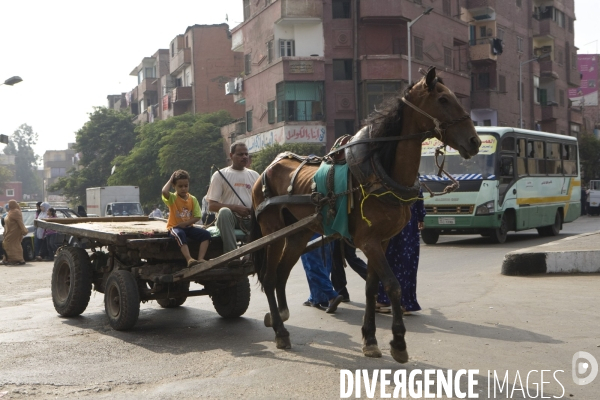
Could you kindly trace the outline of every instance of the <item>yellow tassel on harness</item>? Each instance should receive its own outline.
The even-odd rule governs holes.
[[[390,194],[397,198],[399,200],[403,202],[413,202],[419,199],[419,197],[418,196],[414,198],[408,199],[404,199],[397,196],[394,192],[390,191],[385,192],[380,194],[375,194],[369,193],[365,194],[365,191],[363,185],[360,185],[360,187],[363,199],[361,201],[361,216],[363,220],[367,223],[369,227],[372,225],[370,220],[365,217],[364,215],[363,208],[363,204],[366,199],[371,196],[379,197],[382,196]]]

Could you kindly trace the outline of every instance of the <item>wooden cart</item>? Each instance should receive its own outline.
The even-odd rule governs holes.
[[[254,273],[254,267],[250,260],[237,267],[228,267],[229,262],[268,245],[272,241],[292,234],[314,223],[319,216],[314,214],[281,230],[244,245],[223,255],[221,237],[212,237],[207,254],[207,262],[188,268],[177,244],[168,234],[165,221],[144,217],[117,217],[64,219],[49,221],[35,220],[36,227],[51,229],[76,239],[72,243],[88,243],[87,249],[65,245],[60,247],[55,258],[51,284],[54,307],[59,314],[65,317],[78,316],[84,312],[90,299],[92,288],[104,294],[105,309],[111,326],[118,331],[132,328],[137,321],[141,302],[155,300],[163,309],[181,306],[188,297],[209,295],[218,314],[225,318],[239,317],[246,312],[250,299],[250,286],[248,276]],[[190,242],[190,254],[197,254],[199,244]],[[190,281],[203,285],[202,290],[190,290]]]

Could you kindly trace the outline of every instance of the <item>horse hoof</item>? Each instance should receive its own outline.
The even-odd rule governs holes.
[[[266,313],[264,317],[264,323],[265,327],[272,327],[272,322],[270,313]]]
[[[403,364],[408,362],[409,357],[408,354],[407,350],[398,350],[393,347],[391,347],[391,354],[395,361],[396,361]]]
[[[364,345],[362,349],[364,356],[374,358],[378,358],[382,357],[382,354],[380,350],[376,344],[372,344],[374,345]]]
[[[285,337],[276,337],[275,342],[276,340],[276,347],[279,349],[291,349],[291,342],[289,336]]]
[[[280,311],[280,316],[283,322],[287,321],[289,318],[290,314],[288,309],[284,309],[286,310]]]

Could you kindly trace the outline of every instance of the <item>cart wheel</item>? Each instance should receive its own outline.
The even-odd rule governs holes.
[[[71,317],[79,315],[84,312],[89,302],[91,296],[92,280],[92,273],[90,260],[88,255],[83,249],[69,248],[63,248],[59,251],[55,260],[52,273],[51,286],[52,297],[55,310],[61,315],[65,317]]]
[[[175,308],[181,306],[187,300],[187,296],[180,296],[182,297],[177,297],[165,299],[156,299],[157,303],[163,308]],[[173,286],[173,291],[185,291],[185,292],[189,291],[190,282],[184,282]]]
[[[245,277],[236,282],[236,284],[221,290],[211,296],[214,308],[221,317],[228,318],[235,318],[244,314],[249,306],[250,300],[250,285],[248,277],[246,275]]]
[[[109,320],[110,325],[116,330],[126,330],[132,328],[138,319],[140,307],[140,298],[136,280],[130,272],[125,270],[116,270],[111,273],[107,280],[104,299],[105,305],[105,310]]]

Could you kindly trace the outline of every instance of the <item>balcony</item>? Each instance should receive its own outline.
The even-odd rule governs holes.
[[[284,80],[297,81],[301,80],[320,81],[325,81],[325,62],[323,57],[282,57],[281,65],[283,69],[283,76]]]
[[[172,103],[182,103],[191,102],[193,99],[192,87],[190,86],[185,86],[181,87],[178,87],[173,89],[172,94]]]
[[[542,119],[543,121],[556,119],[558,115],[558,107],[555,105],[543,105],[541,106],[542,114]]]
[[[497,61],[497,55],[492,54],[492,50],[491,39],[493,38],[486,38],[484,39],[478,39],[475,45],[471,45],[469,48],[470,57],[471,61],[480,61],[482,60]]]
[[[362,19],[388,19],[399,18],[403,16],[402,11],[402,2],[395,0],[361,0],[359,3],[359,14]]]
[[[533,37],[546,37],[554,39],[561,38],[565,38],[565,29],[558,26],[556,22],[550,19],[543,19],[538,21],[534,17],[533,21],[535,22],[533,25]]]
[[[581,77],[580,72],[576,69],[572,69],[572,68],[567,70],[567,79],[569,86],[574,87],[580,87],[581,83]]]
[[[496,0],[467,0],[466,3],[466,8],[470,11],[485,8],[490,8],[495,9],[496,7]]]
[[[141,99],[141,97],[149,92],[156,92],[157,90],[157,83],[158,79],[156,78],[147,78],[142,80],[142,81],[138,86],[138,93]]]
[[[279,18],[277,18],[276,23],[281,24],[309,23],[310,21],[321,22],[323,13],[323,0],[305,0],[301,1],[295,0],[281,0],[273,4],[279,8],[277,12]]]
[[[470,99],[471,109],[477,109],[498,110],[502,101],[506,98],[506,94],[501,94],[494,90],[479,90],[477,91],[472,91]]]
[[[540,76],[546,78],[559,79],[559,72],[565,66],[561,66],[557,63],[551,60],[545,61],[539,61],[540,67]]]
[[[183,68],[191,64],[191,48],[184,48],[178,52],[171,58],[170,63],[170,75],[174,75],[182,71]]]
[[[582,111],[580,107],[573,107],[569,108],[569,121],[576,124],[583,125],[583,122]]]
[[[360,69],[360,80],[400,80],[407,75],[407,60],[400,55],[368,55],[359,57]],[[419,61],[413,59],[413,69],[414,71],[418,70],[418,65]]]

